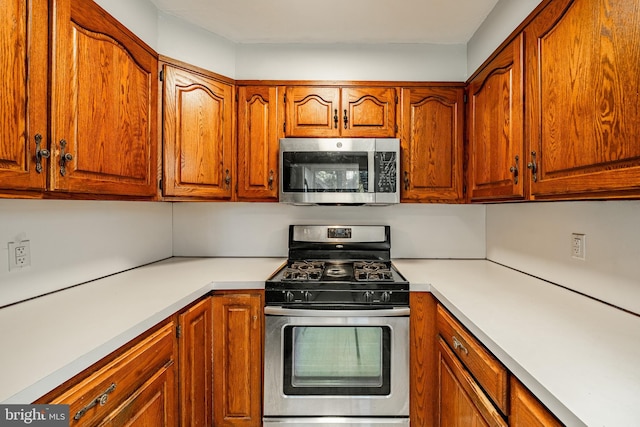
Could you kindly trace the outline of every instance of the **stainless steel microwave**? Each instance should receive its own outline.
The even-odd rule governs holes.
[[[341,138],[284,138],[280,140],[279,161],[280,185],[279,202],[306,205],[316,204],[347,205],[386,205],[400,203],[399,177],[399,160],[400,144],[397,138],[359,138],[355,139]]]

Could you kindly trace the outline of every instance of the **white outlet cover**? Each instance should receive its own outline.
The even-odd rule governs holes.
[[[30,240],[25,240],[18,242],[8,242],[9,267],[9,271],[13,271],[22,269],[30,266],[31,259],[30,256]]]

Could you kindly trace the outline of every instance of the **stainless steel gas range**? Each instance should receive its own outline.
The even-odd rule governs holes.
[[[391,239],[389,226],[345,226],[293,225],[289,231],[289,258],[285,266],[273,274],[265,285],[264,425],[293,427],[313,425],[318,427],[331,426],[409,426],[409,284],[390,260]]]

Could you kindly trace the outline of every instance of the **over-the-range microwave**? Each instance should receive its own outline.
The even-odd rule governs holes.
[[[280,138],[279,163],[280,182],[279,201],[285,203],[308,205],[326,204],[333,205],[386,205],[400,203],[399,177],[400,143],[398,138]]]

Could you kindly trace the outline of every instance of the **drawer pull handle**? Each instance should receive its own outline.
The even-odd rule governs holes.
[[[107,403],[108,395],[114,391],[116,387],[116,383],[112,383],[107,390],[106,390],[100,395],[94,399],[87,405],[75,414],[74,420],[78,420],[84,416],[90,409],[97,405],[103,406]]]
[[[456,336],[452,336],[453,344],[454,349],[457,350],[459,349],[467,355],[468,355],[468,351],[464,345],[460,342]]]

